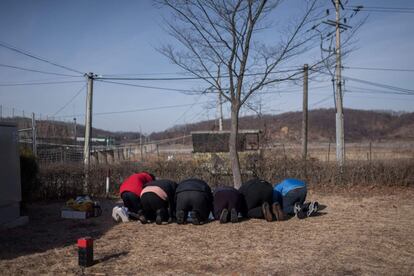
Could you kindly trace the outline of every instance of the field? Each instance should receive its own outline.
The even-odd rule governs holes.
[[[294,274],[358,275],[362,274],[403,275],[413,274],[414,268],[414,211],[414,188],[374,188],[339,192],[311,191],[309,199],[318,200],[326,207],[319,216],[301,220],[294,218],[286,221],[268,223],[263,220],[250,220],[235,224],[221,225],[215,221],[201,226],[186,225],[182,226],[174,224],[159,226],[154,224],[142,225],[136,222],[117,224],[111,220],[110,211],[115,201],[103,200],[104,214],[100,217],[82,221],[63,220],[59,218],[59,209],[63,202],[32,204],[28,209],[31,221],[29,225],[15,229],[0,231],[0,271],[8,275],[36,275],[43,274],[58,275],[65,274],[112,275],[195,274],[277,274],[281,275]],[[77,265],[77,257],[76,238],[90,234],[95,240],[95,265],[82,271]]]

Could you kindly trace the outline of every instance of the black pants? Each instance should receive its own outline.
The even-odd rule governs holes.
[[[168,201],[166,200],[161,199],[158,195],[152,192],[147,192],[143,194],[142,193],[141,200],[142,208],[146,219],[153,220],[155,220],[156,216],[156,211],[161,210],[163,217],[163,221],[167,221],[169,217],[168,214],[167,210],[168,206]]]
[[[138,213],[138,211],[142,209],[141,201],[139,197],[135,194],[131,192],[126,191],[121,194],[121,197],[124,203],[124,206],[128,208],[129,211],[134,213]]]
[[[298,202],[302,205],[306,199],[307,191],[306,187],[302,187],[300,188],[294,189],[290,191],[284,196],[282,196],[282,204],[283,212],[288,215],[294,215],[294,204]]]
[[[264,215],[262,211],[262,206],[265,201],[271,206],[273,198],[273,188],[271,184],[263,180],[255,179],[256,180],[251,180],[242,185],[240,190],[244,196],[247,209],[247,217],[252,218],[256,218],[263,219]]]
[[[196,211],[199,213],[201,221],[207,221],[211,210],[211,196],[204,192],[196,191],[183,191],[176,194],[176,214],[181,210],[185,212],[185,218],[190,211]]]
[[[244,211],[243,208],[243,197],[241,193],[236,190],[222,190],[215,193],[214,194],[213,205],[214,213],[214,217],[218,220],[223,209],[227,209],[231,212],[231,209],[235,209],[238,213]]]

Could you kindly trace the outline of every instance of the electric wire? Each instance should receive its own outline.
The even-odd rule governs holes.
[[[0,41],[0,47],[2,47],[18,53],[32,58],[49,64],[63,69],[83,75],[84,73],[78,70],[71,68],[67,66],[61,65],[55,62],[50,61],[46,59],[35,55],[27,51],[19,49],[16,47],[10,44]]]
[[[148,111],[153,111],[165,109],[181,108],[182,107],[193,106],[197,104],[203,104],[208,102],[200,102],[198,103],[185,104],[175,105],[159,106],[136,109],[122,110],[117,111],[97,112],[93,113],[94,116],[104,115],[119,114],[130,113]],[[56,118],[78,117],[83,117],[86,115],[84,114],[74,114],[70,115],[66,115],[58,116]]]
[[[165,87],[151,86],[134,84],[130,83],[118,82],[113,81],[101,80],[97,79],[97,81],[105,83],[108,83],[121,85],[135,87],[151,89],[159,90],[172,91],[184,93],[189,94],[208,93],[210,92],[204,91],[198,90],[200,91],[195,90],[181,89],[177,89]]]
[[[414,72],[414,69],[410,69],[394,68],[390,68],[372,67],[364,67],[346,66],[342,66],[343,69],[347,69],[364,70],[380,71],[384,71],[401,72]]]
[[[21,86],[41,85],[46,85],[63,84],[72,83],[76,83],[85,82],[80,80],[78,81],[64,81],[46,82],[35,82],[17,83],[0,83],[0,86],[3,87]]]
[[[55,112],[52,116],[53,117],[54,117],[68,106],[82,91],[86,86],[87,84],[85,83],[76,93],[71,99]]]
[[[19,70],[33,72],[45,74],[61,76],[72,77],[82,77],[78,75],[72,75],[59,73],[47,71],[45,71],[34,69],[22,67],[12,65],[4,64],[0,64],[0,67],[10,68]]]

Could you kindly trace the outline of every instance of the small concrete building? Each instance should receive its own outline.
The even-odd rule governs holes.
[[[20,162],[18,148],[18,134],[16,125],[8,123],[0,122],[0,227],[11,227],[23,224],[27,222],[27,217],[21,217],[20,214],[21,190],[20,167]]]

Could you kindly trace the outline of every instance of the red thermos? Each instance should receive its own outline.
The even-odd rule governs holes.
[[[88,267],[93,265],[93,239],[90,237],[84,237],[77,240],[78,249],[79,265],[84,267]]]

